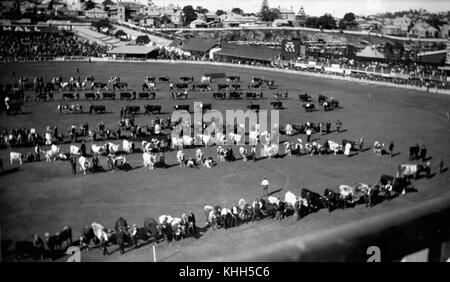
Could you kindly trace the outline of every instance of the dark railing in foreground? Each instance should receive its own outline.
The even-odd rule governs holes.
[[[247,251],[233,256],[214,259],[218,261],[246,261],[271,262],[275,261],[286,262],[321,261],[355,262],[376,261],[400,261],[407,256],[417,253],[415,257],[410,256],[406,261],[426,261],[435,262],[446,261],[450,256],[450,194],[448,193],[439,198],[433,199],[413,207],[365,219],[314,234],[304,236],[267,246],[263,246],[259,249],[251,252]]]

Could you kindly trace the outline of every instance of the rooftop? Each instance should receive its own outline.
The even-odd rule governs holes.
[[[126,46],[121,46],[113,49],[108,52],[108,53],[113,54],[124,54],[141,55],[145,55],[150,53],[156,49],[158,49],[158,47],[154,46],[138,46],[124,45]]]

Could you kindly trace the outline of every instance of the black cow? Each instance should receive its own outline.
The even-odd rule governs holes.
[[[96,94],[92,92],[86,92],[85,95],[85,99],[88,100],[90,99],[95,100],[96,98]]]
[[[209,103],[204,103],[206,104],[202,104],[202,111],[205,112],[212,109],[212,105]]]
[[[105,113],[106,109],[105,105],[92,105],[92,103],[89,107],[89,114],[92,114],[93,112],[98,113]]]
[[[94,244],[97,245],[101,242],[100,241],[95,235],[94,231],[92,227],[88,227],[86,226],[83,231],[82,235],[80,237],[80,241],[81,249],[87,251],[89,251],[89,246],[91,241],[93,241]]]
[[[193,82],[194,80],[194,78],[192,77],[180,77],[180,81],[185,82],[189,82],[187,81]]]
[[[302,188],[301,193],[301,197],[306,199],[308,203],[309,208],[311,212],[315,212],[323,208],[327,208],[327,203],[326,199],[319,194],[305,188]]]
[[[139,114],[140,112],[140,106],[126,106],[125,109],[126,113],[131,114]]]
[[[333,211],[335,209],[343,209],[344,207],[344,202],[340,193],[338,193],[330,189],[326,188],[324,192],[324,196],[327,202],[327,204],[329,212]]]
[[[260,105],[258,104],[250,104],[252,105],[248,105],[247,108],[251,110],[259,111],[260,109]]]
[[[68,99],[70,100],[79,99],[79,93],[66,92],[62,94],[63,101],[64,100]]]
[[[321,104],[326,101],[328,101],[328,97],[323,95],[318,95],[318,102]]]
[[[127,100],[131,99],[135,99],[136,97],[134,93],[128,92],[121,92],[120,95],[120,99],[127,99]]]
[[[241,90],[241,85],[237,84],[232,84],[231,87],[232,88],[236,91],[239,90]]]
[[[114,92],[103,92],[102,95],[103,99],[110,99],[114,100],[116,95]]]
[[[226,93],[222,92],[214,92],[213,94],[213,98],[216,99],[225,99],[226,97]]]
[[[229,99],[240,99],[242,94],[243,93],[239,92],[233,91],[235,92],[230,92],[229,95]]]
[[[218,88],[218,91],[224,90],[228,90],[229,89],[229,85],[227,84],[217,84]]]
[[[169,76],[165,76],[167,77],[159,77],[159,82],[167,82],[168,84],[169,80]]]
[[[161,112],[162,106],[160,105],[150,105],[148,104],[144,106],[145,111],[144,115],[145,114],[149,115],[150,113],[154,114],[152,113],[158,112],[156,113],[161,114]]]
[[[147,99],[155,99],[156,93],[154,92],[141,92],[137,95],[139,95],[139,98],[144,99],[144,98]]]
[[[282,102],[271,102],[271,105],[276,109],[282,109],[283,107],[283,106]]]
[[[22,103],[10,103],[9,106],[6,111],[7,115],[10,115],[12,113],[17,114],[21,114],[23,113],[22,108]]]
[[[388,175],[382,175],[377,185],[380,189],[380,191],[384,191],[385,193],[385,198],[390,198],[391,196],[391,192],[393,192],[395,196],[397,196],[404,192],[406,192],[406,188],[411,184],[411,182],[405,178],[399,178]],[[392,191],[389,191],[389,189],[385,187],[389,182],[392,186]]]
[[[311,103],[307,103],[309,104],[303,104],[304,109],[305,107],[305,112],[312,112],[316,110],[315,107],[315,105]]]
[[[312,97],[309,95],[305,93],[306,94],[299,94],[299,98],[300,100],[305,102],[309,102]]]
[[[31,257],[35,260],[42,258],[44,250],[43,248],[39,248],[35,246],[34,246],[33,242],[29,241],[16,241],[15,244],[15,257],[16,261],[22,260],[22,259],[26,258]]]
[[[188,84],[186,83],[176,83],[175,86],[177,89],[178,90],[184,90],[188,88]]]
[[[175,110],[187,110],[185,111],[189,112],[189,105],[176,105],[174,106]]]

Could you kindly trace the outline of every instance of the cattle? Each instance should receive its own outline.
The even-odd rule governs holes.
[[[259,111],[260,109],[260,105],[258,104],[250,104],[252,105],[248,105],[247,108],[251,110]]]
[[[102,95],[103,99],[110,99],[114,100],[116,95],[114,92],[103,92]]]
[[[67,100],[65,99],[72,100],[77,99],[78,101],[79,97],[79,93],[66,92],[62,94],[62,96],[63,100]]]
[[[154,165],[156,162],[156,155],[152,154],[148,152],[144,152],[143,155],[143,166],[145,167],[149,166],[149,169],[152,170],[154,169]]]
[[[201,108],[202,112],[205,112],[209,110],[212,110],[212,105],[209,103],[204,103],[206,104],[201,104]]]
[[[96,98],[96,94],[92,92],[86,92],[85,95],[85,99],[88,100],[90,99],[95,100]]]
[[[232,81],[232,82],[236,81],[240,81],[240,76],[227,76],[226,79],[228,81]]]
[[[82,105],[78,104],[74,104],[70,105],[65,105],[63,108],[64,110],[68,110],[70,112],[77,112],[81,113],[83,112],[83,108]],[[58,108],[61,112],[60,106],[61,105],[58,105]]]
[[[188,88],[188,84],[186,83],[176,83],[175,86],[177,89],[178,90],[184,90]]]
[[[93,155],[102,154],[105,152],[106,152],[106,150],[105,146],[97,146],[99,145],[92,144],[91,147],[91,152]]]
[[[52,150],[49,150],[45,152],[45,157],[47,162],[49,162],[53,160],[54,162],[57,159],[58,153]]]
[[[139,114],[140,112],[140,106],[127,106],[126,105],[125,110],[128,114]]]
[[[306,199],[307,202],[311,212],[315,212],[321,209],[321,208],[325,208],[327,207],[327,203],[325,198],[324,198],[319,194],[305,188],[302,188],[301,193],[301,197],[305,199]]]
[[[89,114],[92,114],[93,112],[98,113],[105,113],[106,110],[106,106],[104,105],[94,105],[90,104],[89,107]]]
[[[229,85],[227,84],[217,84],[218,90],[219,91],[223,90],[227,90],[229,89]]]
[[[23,154],[22,153],[14,152],[10,152],[10,162],[12,166],[14,161],[18,161],[20,164],[20,165],[24,164],[22,162],[22,158],[24,158]]]
[[[234,91],[232,92],[230,92],[229,95],[229,99],[236,99],[236,100],[241,98],[242,92],[238,92]]]
[[[328,98],[328,97],[323,95],[318,95],[318,102],[321,104],[329,99]]]
[[[216,99],[225,99],[226,97],[226,93],[222,92],[214,92],[213,94],[213,98]]]
[[[305,107],[305,112],[312,112],[316,110],[315,107],[315,105],[311,103],[306,103],[308,104],[303,104],[304,109]]]
[[[72,145],[70,145],[70,154],[75,155],[79,155],[81,154],[80,149],[79,147]]]
[[[399,177],[411,177],[415,179],[417,179],[421,172],[428,172],[426,171],[430,169],[429,168],[419,164],[401,164],[403,165],[399,165],[398,169],[398,173],[397,173]]]
[[[171,95],[172,95],[171,98],[173,99],[177,98],[175,99],[188,99],[188,95],[187,90],[185,93],[179,92],[172,92]]]
[[[185,82],[193,82],[194,80],[194,78],[192,77],[188,77],[184,76],[186,77],[180,77],[180,81]]]
[[[18,102],[14,102],[16,103],[11,103],[7,104],[7,108],[6,111],[7,115],[10,115],[12,113],[17,114],[21,114],[23,113],[22,108],[22,103]]]
[[[309,95],[305,93],[306,94],[299,94],[299,97],[300,101],[307,102],[309,102],[310,101],[312,97]]]
[[[247,92],[245,96],[245,99],[256,99],[258,97],[260,99],[264,98],[263,97],[263,92],[258,93],[254,92]]]
[[[210,91],[211,89],[210,85],[208,84],[200,83],[202,84],[194,84],[192,85],[192,89],[194,92],[197,88],[201,91]]]
[[[110,152],[115,153],[117,153],[119,150],[119,146],[118,144],[114,144],[114,143],[109,142],[105,144],[105,148],[107,144],[108,145]]]
[[[165,82],[169,83],[170,81],[169,76],[165,76],[167,77],[159,77],[158,80],[160,82]]]
[[[134,143],[132,141],[124,140],[123,141],[123,150],[128,153],[132,153],[134,149]]]
[[[121,100],[126,99],[128,100],[133,99],[133,101],[136,97],[134,93],[130,92],[121,92],[119,95],[119,97]]]
[[[139,98],[144,99],[144,98],[147,99],[155,99],[156,93],[154,92],[141,92],[138,94]]]
[[[145,112],[146,113],[143,113],[148,115],[152,113],[152,114],[156,112],[159,114],[161,114],[161,112],[162,106],[160,105],[150,105],[148,104],[144,106]]]
[[[81,156],[79,159],[80,171],[83,171],[83,174],[86,174],[91,164],[85,157]]]
[[[188,112],[189,112],[189,105],[175,105],[174,108],[176,110],[184,110]]]
[[[271,102],[270,104],[276,109],[282,109],[283,107],[283,106],[282,102]]]

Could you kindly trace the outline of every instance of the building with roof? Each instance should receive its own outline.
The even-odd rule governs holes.
[[[394,25],[388,25],[383,27],[383,33],[388,35],[401,36],[406,35],[406,32],[403,31],[401,27],[402,26]]]
[[[273,21],[272,24],[273,28],[274,27],[291,26],[291,22],[285,19],[277,19]]]
[[[94,19],[98,19],[107,18],[108,17],[108,13],[105,11],[96,7],[97,8],[95,8],[85,11],[85,16],[88,18]]]
[[[290,21],[294,21],[296,16],[291,6],[291,9],[281,8],[279,7],[280,14],[280,18],[286,20]]]
[[[126,46],[121,46],[108,51],[108,53],[114,57],[129,58],[144,58],[146,59],[157,58],[159,48],[155,46],[147,46],[135,45],[137,46],[131,45],[124,45]]]
[[[194,29],[195,28],[207,28],[208,26],[207,22],[201,19],[197,19],[193,21],[189,24],[189,27]]]
[[[238,62],[242,64],[271,64],[274,60],[280,56],[281,50],[280,48],[272,48],[256,46],[248,46],[232,44],[222,44],[221,49],[213,53],[214,59],[221,62],[231,62],[235,63]]]
[[[169,46],[171,49],[187,56],[198,56],[205,57],[209,56],[211,50],[218,46],[217,42],[208,39],[204,39],[190,38],[192,39],[181,40],[177,39],[172,42]]]
[[[445,48],[444,50],[430,51],[417,53],[416,62],[426,64],[444,65],[446,63],[447,55],[447,51]]]
[[[231,13],[228,15],[229,14],[224,14],[220,16],[221,22],[223,23],[223,27],[235,27],[250,26],[254,26],[258,25],[259,20],[260,19],[254,16],[243,16],[235,13]]]
[[[421,21],[416,22],[414,26],[411,28],[410,33],[412,36],[419,37],[427,38],[428,37],[437,37],[439,33],[439,30],[438,30],[424,21],[420,20]]]
[[[370,46],[367,46],[362,50],[356,53],[356,57],[359,59],[378,60],[385,60],[386,58],[384,54],[377,50],[377,49],[374,44]]]

